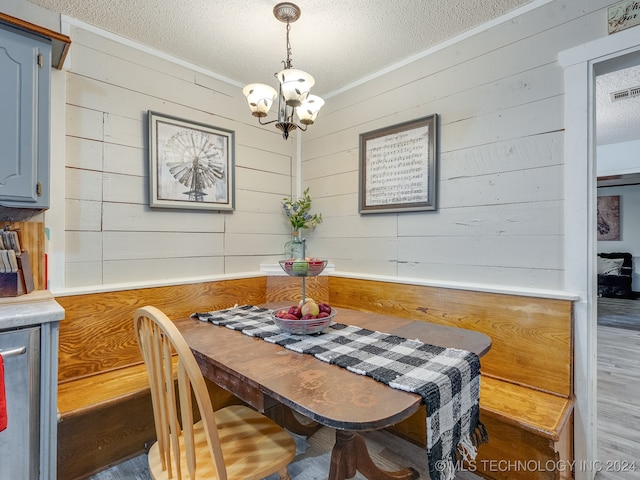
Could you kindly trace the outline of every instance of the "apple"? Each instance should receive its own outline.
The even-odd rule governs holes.
[[[297,274],[300,275],[306,275],[308,272],[309,263],[306,260],[299,258],[293,262],[292,267],[292,271]]]
[[[332,313],[331,312],[331,306],[327,303],[323,302],[318,304],[319,310],[321,313],[324,312],[328,314]]]

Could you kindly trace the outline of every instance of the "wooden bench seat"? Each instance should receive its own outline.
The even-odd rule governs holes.
[[[231,306],[241,299],[256,304],[265,302],[266,279],[261,277],[142,289],[56,297],[57,302],[65,309],[65,320],[60,324],[58,391],[58,410],[61,418],[58,425],[57,480],[80,480],[143,452],[148,445],[155,440],[155,428],[146,368],[142,360],[133,330],[133,316],[136,309],[146,305],[154,305],[166,312],[171,318],[183,318],[196,311],[208,311]],[[215,409],[239,402],[236,397],[207,381]]]
[[[155,439],[155,430],[147,371],[143,363],[59,384],[58,392],[59,396],[58,406],[60,418],[58,428],[58,433],[62,450],[58,452],[58,458],[63,466],[57,478],[82,478],[102,470],[108,466],[144,452]],[[215,409],[240,402],[232,395],[205,379]],[[177,365],[177,355],[173,363]]]
[[[572,413],[574,404],[573,399],[529,388],[486,376],[481,376],[481,394],[480,405],[483,416],[492,416],[497,417],[506,422],[535,434],[543,436],[554,442],[559,442]]]
[[[571,471],[547,469],[510,471],[492,462],[535,462],[546,467],[560,460],[572,461],[573,405],[573,366],[572,301],[524,297],[331,276],[314,278],[309,284],[313,297],[328,299],[332,306],[352,308],[480,331],[492,337],[492,350],[482,358],[481,419],[489,431],[490,442],[479,447],[474,472],[486,478],[505,480],[514,478],[530,480],[571,478]],[[241,300],[248,304],[300,299],[299,281],[288,277],[255,277],[242,279],[55,298],[65,308],[66,318],[60,329],[59,387],[58,480],[81,479],[141,452],[154,436],[151,401],[146,382],[146,374],[133,333],[133,311],[147,304],[158,306],[171,318],[182,318],[195,311],[205,311],[228,307]],[[425,442],[425,412],[424,408],[392,430],[415,443]],[[238,400],[226,397],[218,387],[212,386],[218,405]]]
[[[60,418],[58,426],[58,479],[80,479],[97,472],[108,466],[143,452],[147,444],[155,439],[155,433],[147,373],[144,364],[139,364],[58,384],[58,406]]]
[[[475,463],[468,468],[482,477],[493,479],[554,480],[572,478],[572,473],[568,467],[573,459],[573,363],[572,302],[568,300],[528,297],[340,277],[329,277],[330,304],[339,310],[340,306],[480,331],[492,338],[492,348],[481,360],[480,418],[489,433],[489,442],[480,446]],[[426,412],[423,406],[414,416],[389,429],[400,436],[425,447]]]
[[[481,382],[480,417],[490,435],[490,443],[480,447],[474,465],[474,470],[485,478],[505,480],[515,478],[526,480],[544,479],[549,480],[568,479],[572,478],[569,466],[573,460],[572,441],[572,426],[574,399],[538,390],[489,377],[483,375]]]
[[[81,414],[88,409],[111,404],[133,395],[141,395],[148,391],[149,387],[147,372],[144,364],[138,364],[119,369],[98,374],[74,380],[59,384],[58,391],[58,410],[62,419],[71,416]]]

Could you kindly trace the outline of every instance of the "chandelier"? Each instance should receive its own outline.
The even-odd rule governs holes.
[[[286,24],[286,42],[287,52],[286,61],[283,61],[284,69],[274,75],[279,81],[278,92],[270,86],[264,84],[254,83],[244,86],[243,93],[246,97],[253,116],[257,117],[260,124],[265,125],[274,123],[277,128],[281,130],[284,140],[288,139],[290,132],[298,128],[305,132],[308,125],[313,124],[320,109],[324,104],[324,100],[317,96],[309,94],[315,83],[314,77],[302,70],[294,69],[291,60],[291,47],[289,39],[290,24],[298,20],[301,14],[300,7],[287,1],[276,5],[272,11],[276,19]],[[267,116],[277,96],[278,98],[278,118],[264,123],[263,118]],[[296,115],[299,123],[294,120]]]

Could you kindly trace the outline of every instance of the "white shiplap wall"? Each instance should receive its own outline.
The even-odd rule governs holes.
[[[606,6],[613,2],[573,0],[551,3],[460,42],[438,50],[406,66],[329,99],[316,124],[304,137],[302,173],[326,219],[315,234],[314,247],[335,262],[336,270],[434,280],[555,289],[563,289],[563,196],[564,182],[563,171],[564,85],[563,70],[556,62],[558,52],[606,35]],[[358,215],[358,134],[435,113],[440,116],[438,202],[438,211]]]
[[[331,259],[338,271],[434,280],[555,289],[563,288],[563,72],[556,62],[558,52],[606,34],[606,6],[612,2],[571,0],[551,3],[474,36],[433,52],[414,62],[328,99],[317,123],[303,137],[303,187],[310,186],[315,210],[322,212],[325,220],[315,232],[307,232],[311,254]],[[133,282],[150,282],[257,270],[260,264],[279,259],[288,228],[280,209],[280,198],[291,193],[293,142],[284,143],[277,134],[252,123],[239,88],[74,25],[70,32],[73,43],[67,77],[65,288]],[[148,206],[147,109],[236,131],[236,212],[226,213],[151,210]],[[358,215],[358,134],[433,113],[440,114],[438,210],[434,212]]]
[[[89,27],[73,25],[70,32],[73,43],[69,68],[66,72],[65,218],[65,288],[144,282],[178,281],[186,278],[259,271],[260,262],[272,262],[281,257],[284,242],[288,239],[288,228],[280,207],[280,199],[291,194],[292,160],[292,142],[285,143],[277,133],[255,126],[239,88],[149,53],[143,49],[104,36]],[[147,111],[150,110],[235,131],[236,210],[232,213],[224,212],[149,209]]]

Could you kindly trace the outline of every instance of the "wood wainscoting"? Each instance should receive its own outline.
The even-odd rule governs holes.
[[[302,298],[302,277],[280,276],[267,276],[266,293],[267,302],[291,301],[292,305],[297,304]],[[318,302],[328,302],[329,298],[329,277],[324,275],[306,278],[306,296],[312,298]]]

